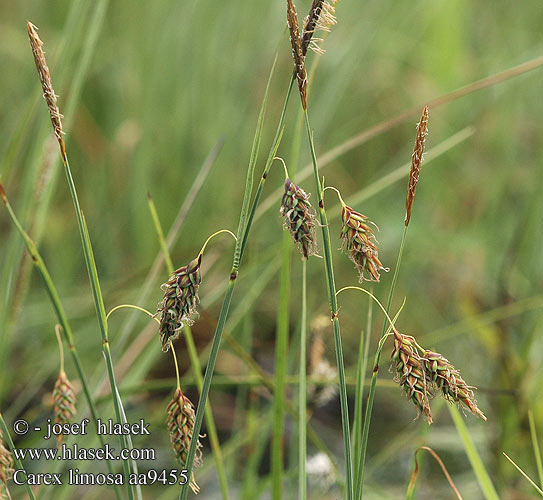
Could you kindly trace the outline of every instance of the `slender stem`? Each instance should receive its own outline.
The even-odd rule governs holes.
[[[282,498],[284,488],[283,479],[284,437],[285,403],[285,381],[287,373],[288,344],[289,336],[289,309],[291,282],[291,252],[292,246],[291,237],[287,232],[283,232],[281,250],[282,262],[281,267],[279,289],[279,302],[277,312],[277,319],[275,349],[275,386],[273,394],[273,433],[271,451],[271,471],[272,483],[271,494],[273,500],[278,500]]]
[[[174,361],[176,377],[177,385],[176,387],[178,391],[179,390],[181,389],[179,371],[178,362],[174,346],[173,343],[170,347],[172,352],[172,354]]]
[[[228,487],[223,457],[213,416],[211,406],[206,403],[205,415],[209,438],[215,462],[223,500],[228,500]],[[202,389],[202,384],[201,367],[193,337],[191,328],[186,324],[183,330],[191,364],[196,380],[199,391]],[[172,274],[174,269],[167,243],[164,238],[164,235],[158,214],[155,209],[153,220],[167,267],[168,273]],[[171,346],[176,370],[177,388],[181,388],[180,384],[178,363],[173,344]],[[214,236],[223,232],[228,232],[236,239],[235,235],[227,230],[222,230],[215,233],[208,238],[204,244],[199,254],[203,253],[207,244]],[[140,309],[148,314],[150,313],[141,308],[134,306],[136,309]],[[155,316],[151,315],[158,323],[159,321]],[[151,211],[155,205],[150,204]]]
[[[306,399],[307,395],[306,368],[306,353],[307,331],[307,260],[302,260],[302,298],[301,319],[300,342],[299,375],[299,396],[298,401],[299,405],[298,410],[299,454],[298,489],[298,499],[305,500],[307,496],[306,462],[307,448],[306,426],[307,416],[307,403]]]
[[[122,423],[123,406],[115,379],[113,363],[108,336],[108,328],[104,303],[100,287],[98,275],[91,243],[86,221],[79,204],[77,193],[68,162],[67,157],[64,157],[64,164],[66,176],[68,180],[81,235],[83,250],[96,309],[102,340],[102,350],[106,363],[114,409],[117,423]],[[134,496],[134,492],[129,480],[130,472],[130,468],[128,460],[123,460],[123,470],[127,487],[127,491],[129,500],[133,500]],[[122,448],[128,448],[129,444],[125,436],[121,435],[120,440]]]
[[[348,500],[353,500],[352,464],[349,419],[344,363],[341,338],[334,276],[332,259],[330,237],[327,217],[324,207],[323,196],[323,192],[319,176],[317,161],[313,138],[313,134],[311,130],[307,110],[305,110],[305,120],[312,160],[316,187],[319,199],[319,214],[323,237],[325,269],[326,274],[327,288],[332,320],[333,324],[336,359],[339,381],[339,394],[340,398],[346,474],[346,490]]]
[[[153,221],[156,232],[157,230],[160,247],[165,260],[166,265],[168,269],[173,271],[174,268],[163,231],[158,215],[155,204],[149,192],[147,193],[148,199],[148,205]]]
[[[125,308],[133,309],[141,311],[153,319],[158,323],[160,323],[160,321],[156,318],[154,314],[144,308],[131,304],[122,304],[117,306],[116,306],[109,311],[106,316],[106,320],[109,320],[109,317],[116,311]]]
[[[80,380],[82,384],[83,390],[89,409],[92,419],[96,423],[98,419],[98,412],[92,396],[87,377],[74,342],[73,334],[57,290],[54,284],[47,268],[34,242],[22,227],[4,193],[3,201],[16,228],[21,235],[38,273],[42,279],[45,288],[48,294],[61,327]],[[106,458],[106,464],[109,472],[112,474],[114,469],[110,460]],[[114,486],[116,497],[120,500],[122,497],[118,486]],[[102,435],[98,435],[102,447],[106,445]],[[0,190],[3,191],[0,183]]]
[[[357,378],[355,398],[355,405],[353,437],[353,456],[354,460],[353,467],[355,475],[354,478],[355,488],[358,488],[359,478],[358,474],[361,449],[361,440],[362,426],[363,400],[365,376],[367,368],[367,364],[369,356],[369,348],[371,337],[371,330],[373,310],[373,301],[369,298],[367,311],[366,328],[361,337],[357,367]]]
[[[19,458],[14,453],[15,446],[12,439],[7,426],[1,413],[0,414],[0,427],[5,438],[12,453],[13,459],[18,470],[25,470]],[[29,486],[28,481],[24,481],[25,486],[27,490],[28,495],[31,500],[36,500],[33,492],[30,485]]]
[[[530,432],[532,440],[533,449],[537,467],[538,475],[539,480],[541,488],[543,488],[543,467],[541,453],[534,420],[533,413],[531,410],[528,412]]]
[[[284,126],[284,119],[294,80],[294,75],[291,80],[273,143],[269,153],[265,168],[249,213],[246,208],[252,191],[252,180],[256,157],[254,150],[259,148],[260,142],[257,138],[262,133],[262,125],[269,86],[275,65],[275,60],[268,81],[265,97],[259,117],[248,170],[246,188],[243,202],[232,269],[221,308],[212,344],[204,377],[200,398],[196,412],[193,434],[187,457],[186,468],[190,471],[192,467],[205,406],[217,357],[239,270],[254,216],[262,192],[266,177],[281,140]],[[186,500],[190,489],[185,485],[181,488],[180,499]]]
[[[229,230],[225,229],[224,229],[217,231],[208,237],[204,243],[199,253],[199,255],[203,255],[207,246],[207,245],[211,239],[212,239],[216,236],[223,233],[227,233],[231,235],[234,239],[234,240],[238,240],[237,239],[236,235]]]
[[[60,333],[60,331],[62,328],[58,323],[55,327],[55,332],[59,348],[60,360],[60,373],[64,372],[64,351]]]
[[[511,463],[522,475],[524,478],[528,480],[530,484],[534,487],[541,497],[543,497],[543,490],[540,488],[538,486],[518,465],[504,452],[502,452],[503,454]]]
[[[361,458],[359,464],[359,470],[358,474],[359,480],[356,493],[356,499],[361,500],[363,496],[365,465],[367,446],[373,406],[374,402],[380,359],[384,341],[387,323],[384,321],[380,342],[376,353],[369,392],[367,400],[362,436]],[[385,312],[387,316],[390,311],[392,301],[398,277],[402,259],[404,246],[408,227],[404,226],[401,242],[396,265],[389,293]]]

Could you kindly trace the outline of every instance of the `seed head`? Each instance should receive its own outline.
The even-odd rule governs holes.
[[[64,140],[62,136],[63,133],[61,120],[63,117],[60,113],[57,103],[57,96],[54,91],[50,74],[43,49],[42,50],[43,43],[39,37],[37,31],[39,29],[30,22],[27,22],[27,26],[29,39],[32,50],[35,63],[41,83],[43,91],[43,95],[49,108],[49,112],[55,135],[59,144],[63,161],[66,161],[66,152]]]
[[[436,387],[449,402],[455,403],[460,406],[464,405],[474,414],[486,421],[487,419],[483,413],[477,406],[472,387],[468,386],[461,376],[460,372],[445,358],[441,354],[426,350],[423,357],[423,360],[427,376]]]
[[[0,498],[11,498],[7,486],[7,481],[11,479],[13,475],[14,469],[14,464],[13,457],[10,451],[4,445],[4,438],[2,430],[0,428]]]
[[[394,365],[395,373],[394,381],[400,384],[406,393],[408,397],[418,409],[418,415],[423,414],[428,423],[432,424],[432,417],[429,400],[431,396],[430,390],[430,386],[423,361],[417,351],[414,337],[402,334],[396,331],[394,334],[394,349],[391,356]]]
[[[169,350],[171,342],[178,337],[181,329],[186,325],[192,325],[198,303],[199,303],[198,290],[201,280],[200,266],[201,262],[201,253],[197,258],[193,260],[187,265],[176,270],[171,276],[168,281],[160,287],[164,290],[164,296],[162,300],[158,305],[157,314],[160,318],[159,332],[162,345],[162,350],[165,352]]]
[[[56,381],[53,392],[53,396],[54,404],[53,409],[55,420],[55,424],[63,424],[68,422],[76,415],[76,397],[72,385],[63,369],[61,370]],[[58,441],[57,445],[60,446],[63,436],[61,433],[58,437]]]
[[[303,108],[305,110],[307,107],[307,75],[305,65],[305,56],[302,50],[302,44],[299,31],[297,13],[294,5],[293,0],[287,0],[287,22],[288,24],[294,64],[294,68],[296,75],[298,86]]]
[[[188,456],[188,452],[193,434],[195,419],[195,415],[194,408],[191,402],[178,387],[174,393],[173,397],[167,408],[167,417],[166,421],[172,447],[175,454],[176,458],[182,467],[186,465]],[[194,462],[194,467],[199,467],[202,463],[201,442],[198,440]],[[201,490],[195,481],[193,472],[191,470],[191,477],[189,485],[195,494]]]
[[[378,257],[378,252],[377,241],[372,229],[369,224],[372,224],[367,217],[346,205],[343,205],[342,212],[342,220],[343,224],[340,236],[342,243],[342,249],[347,253],[359,272],[359,281],[361,282],[365,280],[369,281],[380,282],[380,271],[388,272],[389,269],[383,267]]]
[[[309,48],[321,55],[324,51],[317,43],[323,40],[314,37],[314,33],[318,30],[329,32],[331,26],[336,24],[335,11],[335,5],[338,0],[332,0],[328,2],[324,0],[314,0],[308,15],[305,19],[301,45],[302,45],[302,54],[305,56]]]
[[[419,178],[421,165],[423,157],[425,141],[427,135],[428,123],[428,106],[425,106],[419,123],[417,129],[417,134],[414,149],[412,156],[412,163],[409,178],[407,195],[406,200],[406,208],[405,225],[408,226],[410,220],[413,203],[415,198],[416,190]]]
[[[310,195],[306,193],[303,189],[295,184],[288,177],[285,182],[285,191],[281,201],[280,213],[284,218],[284,227],[289,231],[303,256],[303,259],[307,259],[311,255],[317,255],[317,246],[315,230],[316,224],[316,213],[309,201]]]

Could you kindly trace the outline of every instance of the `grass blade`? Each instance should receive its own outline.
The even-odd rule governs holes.
[[[462,441],[465,450],[480,487],[486,500],[499,500],[499,497],[488,473],[480,456],[470,435],[464,420],[458,409],[455,406],[449,405],[449,410],[459,435]]]
[[[204,413],[216,361],[220,347],[223,332],[230,306],[243,253],[243,243],[250,229],[251,224],[247,222],[249,214],[249,206],[252,190],[252,185],[258,152],[260,144],[268,94],[277,59],[276,54],[269,76],[263,101],[259,115],[247,173],[246,186],[238,229],[238,233],[230,277],[221,308],[204,377],[202,389],[196,412],[192,438],[186,465],[187,470],[192,471],[193,462]],[[181,489],[179,498],[182,500],[186,499],[189,491],[188,485],[184,485]]]

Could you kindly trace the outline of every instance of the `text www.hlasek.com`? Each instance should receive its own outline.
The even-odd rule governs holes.
[[[83,461],[90,460],[155,460],[155,450],[151,448],[143,448],[121,449],[119,453],[115,453],[115,449],[106,444],[100,448],[82,448],[75,444],[68,446],[63,443],[60,449],[54,448],[21,448],[13,450],[15,457],[20,460],[28,459],[33,460],[45,459],[46,460],[79,460]]]

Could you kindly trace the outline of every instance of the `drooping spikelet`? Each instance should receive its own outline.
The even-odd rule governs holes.
[[[305,56],[309,48],[321,55],[324,51],[318,44],[322,39],[314,37],[314,33],[318,30],[327,32],[330,31],[330,26],[336,25],[335,12],[335,5],[338,0],[332,0],[328,2],[324,0],[314,0],[304,23],[304,27],[302,35],[302,54]]]
[[[171,276],[168,281],[161,286],[164,291],[164,296],[162,300],[158,305],[157,314],[159,317],[160,323],[159,330],[162,349],[165,352],[169,350],[171,342],[178,337],[181,329],[186,325],[192,325],[197,306],[199,302],[198,289],[201,282],[200,263],[201,265],[201,253],[197,258],[192,260],[189,264],[176,270]]]
[[[477,406],[472,387],[468,386],[461,376],[460,372],[445,358],[441,354],[426,350],[423,357],[424,366],[426,370],[427,376],[431,381],[448,401],[459,405],[463,405],[476,415],[486,421],[487,419],[483,413]]]
[[[406,208],[405,225],[408,226],[410,220],[413,203],[415,198],[416,190],[419,178],[421,165],[423,157],[425,141],[427,135],[428,125],[428,106],[425,106],[419,123],[417,129],[417,134],[414,149],[412,156],[412,163],[409,178],[406,202]]]
[[[305,65],[305,57],[302,51],[302,44],[299,31],[297,13],[294,5],[293,0],[287,0],[287,22],[288,24],[294,64],[294,68],[296,76],[303,108],[305,110],[307,107],[307,75]]]
[[[310,195],[306,193],[303,189],[295,184],[288,177],[285,182],[285,190],[281,203],[280,212],[284,219],[285,228],[289,231],[302,254],[304,259],[317,254],[317,247],[315,230],[316,224],[316,213],[309,201]]]
[[[53,406],[53,411],[55,419],[55,424],[63,424],[68,422],[76,415],[76,399],[73,387],[64,370],[61,370],[55,383],[53,394],[54,405]],[[63,435],[59,433],[57,446],[60,446],[63,436]]]
[[[432,422],[432,417],[429,400],[431,396],[430,390],[431,388],[427,376],[424,363],[417,351],[414,337],[402,334],[396,331],[394,333],[394,349],[390,358],[393,360],[395,373],[394,381],[399,383],[406,393],[408,397],[418,409],[419,415],[422,413],[430,425]]]
[[[42,50],[43,43],[40,39],[37,33],[37,27],[30,22],[27,22],[27,26],[29,39],[32,50],[35,63],[41,83],[43,91],[43,95],[49,108],[49,112],[55,135],[59,144],[63,160],[66,161],[66,152],[64,140],[62,136],[63,133],[61,120],[63,117],[60,113],[57,103],[57,96],[54,91],[50,74],[43,49]]]
[[[389,268],[384,268],[378,257],[378,252],[377,241],[373,232],[369,224],[371,224],[367,217],[344,204],[342,210],[342,221],[343,225],[340,235],[342,242],[342,249],[347,253],[359,272],[359,282],[366,280],[380,282],[380,271],[388,272]]]
[[[166,421],[172,447],[176,457],[182,467],[184,467],[187,461],[189,448],[193,433],[195,418],[194,408],[191,401],[186,397],[180,389],[176,389],[172,399],[167,408],[167,417]],[[198,440],[193,466],[198,468],[202,463],[201,442]],[[191,470],[191,477],[189,485],[194,492],[198,493],[200,489],[195,480],[193,472]]]
[[[11,499],[7,485],[7,481],[11,479],[13,475],[14,469],[14,463],[12,454],[4,444],[4,438],[2,430],[0,428],[0,499]]]

